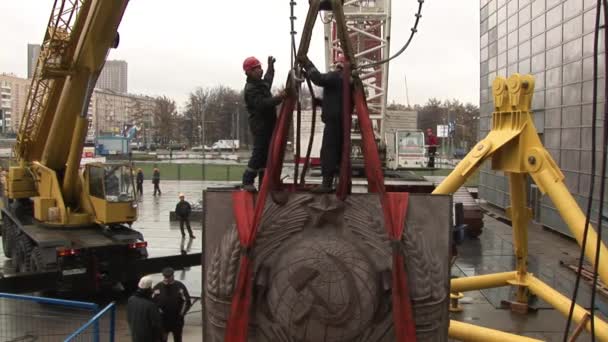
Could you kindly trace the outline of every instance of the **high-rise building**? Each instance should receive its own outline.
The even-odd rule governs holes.
[[[38,44],[28,44],[27,47],[27,68],[28,66],[27,77],[28,79],[32,79],[34,74],[37,62],[40,52],[41,46]]]
[[[128,88],[127,84],[128,80],[128,65],[126,61],[116,60],[108,60],[105,64],[103,69],[98,79],[96,87],[99,88],[109,90],[120,93],[128,93]]]
[[[31,80],[20,78],[12,74],[6,74],[2,73],[0,76],[0,110],[1,108],[3,113],[0,119],[0,131],[7,132],[14,132],[18,131],[21,117],[24,111]]]
[[[591,179],[591,136],[592,126],[593,48],[596,0],[481,0],[480,27],[481,41],[480,137],[485,136],[490,128],[493,105],[491,86],[496,76],[506,77],[514,73],[531,74],[535,77],[535,90],[532,107],[535,124],[541,140],[565,175],[565,183],[579,205],[585,211]],[[504,176],[491,170],[490,163],[486,163],[481,170],[479,192],[480,197],[497,206],[504,208],[509,207],[508,182]],[[535,220],[546,226],[569,235],[569,230],[549,198],[541,195],[537,187],[530,182],[528,186],[529,203],[533,210]],[[599,205],[600,155],[597,151],[597,163],[592,221],[596,221]],[[600,117],[604,107],[603,89],[605,68],[600,55],[600,75],[597,113]],[[603,121],[598,121],[599,138]],[[603,211],[608,214],[608,203]]]

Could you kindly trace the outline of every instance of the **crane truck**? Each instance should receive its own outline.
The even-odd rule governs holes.
[[[128,165],[92,163],[79,167],[88,127],[88,106],[95,84],[111,48],[117,47],[119,39],[117,29],[127,5],[128,0],[106,1],[99,0],[69,1],[57,0],[55,4],[45,34],[15,146],[16,161],[9,169],[4,196],[5,205],[2,211],[2,236],[3,250],[17,273],[30,272],[56,272],[57,289],[88,292],[119,284],[129,285],[136,284],[136,274],[127,267],[131,262],[147,258],[147,244],[140,233],[130,227],[137,218],[137,201],[134,189],[131,169]]]

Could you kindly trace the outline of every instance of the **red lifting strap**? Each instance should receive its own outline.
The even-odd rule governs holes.
[[[379,192],[384,214],[386,229],[391,241],[400,242],[404,227],[409,197],[409,193],[386,193],[383,174],[369,114],[363,91],[361,86],[355,86],[354,93],[354,102],[361,131],[365,170],[368,181],[368,192]],[[413,317],[403,253],[396,248],[393,252],[393,282],[392,287],[393,313],[396,341],[403,342],[416,341],[416,331]]]
[[[257,232],[262,216],[268,192],[276,189],[279,185],[288,129],[292,119],[295,100],[290,97],[282,104],[279,118],[272,138],[266,170],[266,176],[263,181],[255,206],[253,202],[253,195],[243,191],[233,193],[233,206],[240,243],[242,249],[239,273],[224,337],[224,342],[246,342],[248,332],[252,283],[252,262],[248,252],[253,248]],[[368,179],[369,192],[379,192],[384,213],[386,229],[392,241],[400,241],[403,232],[409,198],[407,193],[386,193],[381,166],[373,134],[369,113],[361,87],[357,86],[353,95],[362,134],[365,168]],[[393,313],[396,341],[401,342],[416,341],[415,325],[412,312],[403,255],[401,251],[396,249],[393,253]],[[347,177],[344,172],[346,168],[342,167],[341,181]],[[340,194],[345,195],[347,187],[341,187]],[[349,144],[350,138],[345,136],[345,142]],[[345,130],[346,135],[350,136],[350,130]],[[348,162],[343,159],[343,167]]]
[[[350,159],[351,147],[351,135],[350,135],[352,119],[352,94],[350,77],[347,76],[351,74],[350,63],[346,62],[344,64],[342,75],[342,89],[343,93],[342,104],[343,109],[342,126],[342,138],[343,140],[342,147],[340,171],[338,187],[336,193],[338,198],[343,201],[351,190],[351,163]]]
[[[290,96],[281,106],[280,113],[272,138],[266,168],[266,173],[254,207],[252,194],[244,191],[238,191],[233,194],[233,208],[241,247],[244,251],[241,255],[239,272],[236,285],[231,304],[231,309],[225,331],[224,342],[246,342],[249,323],[252,282],[252,261],[248,253],[253,247],[269,191],[275,190],[279,184],[287,136],[296,100]]]

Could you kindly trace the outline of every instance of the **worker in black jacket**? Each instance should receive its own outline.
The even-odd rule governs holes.
[[[163,281],[154,286],[152,297],[154,301],[161,310],[161,315],[164,329],[163,342],[167,342],[169,331],[173,334],[174,342],[182,342],[182,332],[184,324],[184,318],[191,306],[191,299],[187,289],[184,284],[174,279],[174,270],[168,266],[162,271],[163,277]]]
[[[276,97],[272,95],[271,90],[274,74],[274,64],[275,60],[271,55],[268,59],[268,70],[262,79],[263,70],[259,61],[254,57],[250,57],[245,60],[243,64],[243,69],[247,75],[247,79],[244,91],[244,97],[247,110],[249,114],[248,122],[250,130],[253,136],[253,148],[250,160],[242,178],[242,188],[248,191],[255,191],[254,181],[256,176],[259,176],[259,184],[261,185],[268,154],[269,147],[276,121],[276,106],[280,104],[287,96],[285,91],[281,91]]]
[[[154,168],[152,178],[152,182],[154,185],[154,194],[152,195],[156,196],[157,192],[158,192],[159,197],[161,195],[161,191],[159,186],[160,182],[160,172],[158,168]]]
[[[138,170],[136,176],[137,193],[140,197],[143,196],[143,188],[144,176],[143,172],[141,168],[138,168]]]
[[[160,311],[158,306],[151,300],[152,290],[152,280],[149,276],[141,277],[137,291],[128,299],[127,310],[127,320],[133,342],[158,342],[162,341],[162,324]]]
[[[321,160],[321,166],[322,182],[321,186],[311,190],[315,192],[325,193],[333,191],[334,178],[338,171],[341,158],[343,139],[343,78],[342,74],[344,58],[340,54],[334,65],[332,70],[326,73],[320,73],[313,63],[306,56],[299,59],[304,67],[310,80],[316,85],[323,88],[322,111],[321,118],[325,126],[324,129],[320,156]]]
[[[194,239],[195,237],[192,232],[191,226],[190,225],[189,216],[191,212],[191,206],[189,202],[185,201],[185,196],[182,192],[179,195],[179,201],[176,206],[175,211],[177,218],[179,219],[182,238],[185,237],[184,224],[185,224],[189,233],[190,239]]]

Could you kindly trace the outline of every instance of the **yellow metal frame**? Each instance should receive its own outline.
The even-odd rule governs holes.
[[[580,246],[583,237],[585,216],[563,182],[564,176],[539,139],[530,110],[534,88],[534,78],[530,75],[514,74],[507,79],[500,76],[493,81],[493,94],[495,109],[492,120],[492,128],[488,135],[475,146],[444,181],[436,188],[433,194],[451,194],[458,190],[483,162],[490,158],[492,162],[492,169],[504,172],[509,178],[511,201],[507,214],[512,221],[516,269],[511,272],[500,273],[455,279],[451,283],[451,291],[455,293],[504,286],[517,286],[517,303],[527,304],[527,292],[533,293],[550,304],[564,315],[568,315],[571,300],[537,278],[527,271],[528,242],[527,235],[527,227],[532,215],[531,209],[526,207],[526,176],[530,175],[543,194],[548,194]],[[471,341],[537,341],[533,339],[475,326],[456,321],[450,321],[449,337]],[[585,255],[590,262],[595,262],[597,234],[591,226],[587,236]],[[608,251],[603,243],[600,245],[599,276],[604,283],[608,283]],[[576,304],[573,319],[579,325],[583,320],[586,331],[591,331],[591,323],[585,318],[590,312]],[[608,324],[596,317],[595,322],[595,335],[601,341],[608,341]]]

